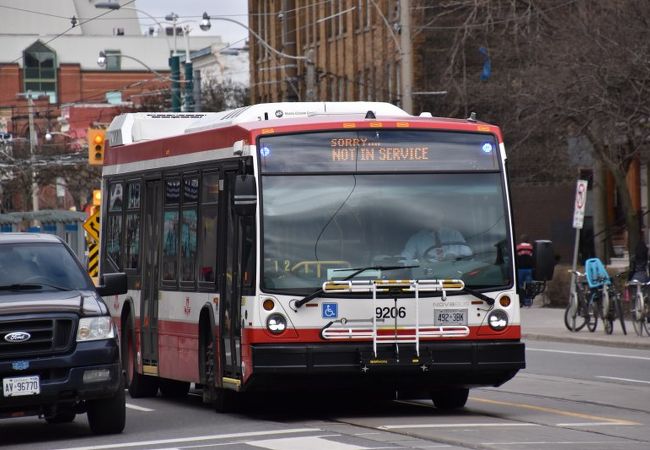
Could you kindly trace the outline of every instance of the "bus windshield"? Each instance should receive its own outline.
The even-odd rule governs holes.
[[[348,173],[270,173],[262,176],[262,289],[272,292],[308,293],[321,287],[324,281],[346,278],[358,268],[402,265],[415,267],[383,272],[379,269],[362,271],[354,279],[415,279],[460,278],[472,289],[508,287],[513,281],[508,219],[502,176],[497,169],[463,172],[426,173],[418,172],[383,173],[355,171]]]

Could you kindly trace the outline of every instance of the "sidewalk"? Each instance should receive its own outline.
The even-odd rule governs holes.
[[[529,341],[534,340],[540,340],[562,342],[568,342],[624,348],[650,349],[650,335],[637,336],[630,321],[626,321],[627,335],[623,335],[619,321],[615,322],[612,336],[605,334],[602,321],[599,321],[595,332],[589,332],[586,327],[575,333],[568,330],[564,323],[564,309],[549,308],[545,307],[535,306],[521,309],[522,335],[523,340]]]

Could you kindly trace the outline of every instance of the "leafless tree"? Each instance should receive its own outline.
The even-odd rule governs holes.
[[[513,179],[525,181],[557,181],[575,177],[575,168],[571,166],[566,143],[575,136],[588,140],[592,154],[612,175],[618,192],[628,231],[628,249],[633,250],[640,237],[638,210],[634,209],[626,181],[626,175],[631,162],[637,158],[647,159],[650,135],[650,2],[643,0],[588,1],[584,0],[451,0],[432,3],[422,0],[415,6],[420,12],[417,27],[418,56],[424,70],[418,82],[422,90],[445,90],[449,93],[440,101],[423,101],[421,107],[442,115],[467,116],[470,111],[479,111],[479,118],[500,124],[508,141]],[[487,77],[484,72],[488,58],[492,70]]]

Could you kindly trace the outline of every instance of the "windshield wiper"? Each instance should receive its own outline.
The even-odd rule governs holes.
[[[416,265],[403,266],[372,266],[357,268],[348,268],[334,269],[334,271],[348,271],[352,270],[353,272],[340,281],[345,281],[349,280],[366,271],[371,270],[376,270],[387,271],[391,270],[406,269],[417,268],[420,266]],[[322,287],[314,292],[295,302],[295,307],[298,308],[320,295],[324,293]]]
[[[492,306],[494,304],[495,300],[473,289],[466,287],[463,288],[463,289],[458,292],[465,293],[467,293],[481,300],[485,301],[488,305]]]
[[[13,283],[15,284],[1,285],[0,286],[0,290],[22,290],[39,289],[43,286],[40,284],[27,284]]]
[[[0,285],[0,290],[25,290],[40,289],[46,286],[62,291],[66,291],[70,289],[59,286],[51,284],[45,283],[24,283],[26,284],[14,283],[16,284],[4,285]]]

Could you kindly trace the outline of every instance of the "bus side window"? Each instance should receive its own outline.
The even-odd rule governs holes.
[[[200,217],[200,221],[198,229],[198,241],[199,239],[198,256],[199,268],[198,272],[199,282],[214,284],[216,280],[217,248],[217,224],[219,181],[219,172],[205,172],[201,180]]]

